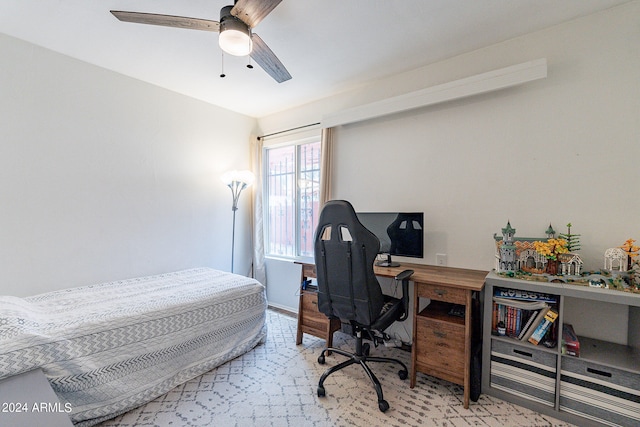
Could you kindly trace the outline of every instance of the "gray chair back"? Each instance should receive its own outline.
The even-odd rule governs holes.
[[[315,258],[318,286],[318,310],[328,316],[355,322],[364,327],[370,326],[380,314],[384,303],[384,296],[373,270],[374,261],[380,247],[378,238],[360,223],[353,207],[349,202],[340,200],[326,202],[321,212],[314,242]]]

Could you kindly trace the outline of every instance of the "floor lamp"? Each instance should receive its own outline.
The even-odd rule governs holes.
[[[232,235],[231,258],[231,272],[234,273],[234,256],[235,234],[235,225],[237,206],[240,195],[243,190],[252,184],[254,180],[254,176],[252,172],[247,170],[241,171],[234,170],[224,173],[222,176],[222,180],[231,190],[233,199],[232,206],[233,216]]]

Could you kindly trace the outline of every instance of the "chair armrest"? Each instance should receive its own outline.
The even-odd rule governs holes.
[[[396,275],[394,279],[402,282],[402,291],[403,293],[402,298],[402,302],[404,309],[404,313],[400,316],[399,321],[403,321],[408,318],[409,308],[409,290],[408,286],[410,277],[413,275],[414,271],[415,270],[407,269]]]
[[[408,280],[413,273],[414,273],[414,270],[408,269],[403,271],[402,272],[395,276],[395,280],[402,281]]]

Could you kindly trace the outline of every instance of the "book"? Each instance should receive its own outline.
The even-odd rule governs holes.
[[[524,325],[521,329],[519,334],[517,338],[521,341],[523,339],[527,331],[531,326],[532,325],[541,309],[531,311],[530,312],[527,319],[525,324]]]
[[[546,333],[549,328],[558,317],[558,312],[550,308],[545,314],[542,320],[535,329],[527,341],[533,344],[538,345]]]
[[[535,310],[543,308],[548,305],[545,301],[525,301],[521,300],[504,298],[500,297],[494,297],[493,299],[494,303],[526,310]]]
[[[536,316],[521,338],[522,341],[528,341],[531,336],[536,329],[543,320],[550,308],[551,307],[547,306],[538,311]]]
[[[528,291],[516,289],[505,288],[495,287],[493,298],[499,298],[515,300],[530,301],[540,301],[552,304],[558,302],[558,299],[556,295],[548,294],[537,292]]]

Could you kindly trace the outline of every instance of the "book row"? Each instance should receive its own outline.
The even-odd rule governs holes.
[[[499,298],[494,298],[492,328],[494,334],[506,336],[522,341],[527,341],[533,344],[537,345],[543,342],[550,347],[554,347],[557,341],[555,322],[558,316],[557,308],[546,303],[540,304],[535,304],[532,308],[527,308],[506,304]]]

